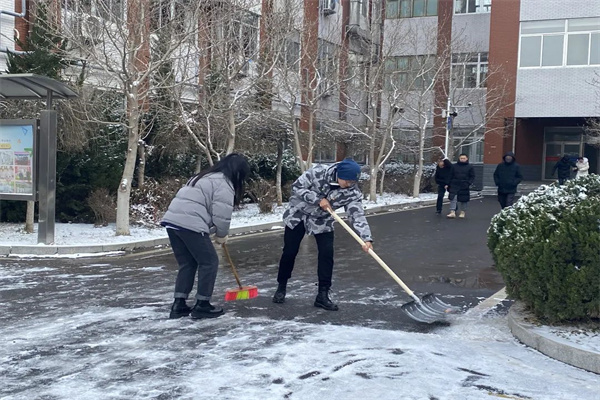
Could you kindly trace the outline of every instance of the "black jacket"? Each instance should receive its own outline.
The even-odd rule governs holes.
[[[569,178],[571,173],[571,169],[576,166],[566,155],[557,162],[553,168],[552,172],[552,176],[558,169],[558,178],[560,179],[564,179]]]
[[[498,164],[494,173],[494,180],[495,184],[498,188],[498,193],[505,194],[512,193],[516,193],[517,189],[517,185],[521,182],[523,178],[520,167],[517,163],[513,152],[508,152],[504,155],[502,163]],[[506,163],[506,156],[514,157],[510,163]]]
[[[452,166],[441,168],[438,166],[436,166],[435,177],[435,182],[439,185],[449,185],[452,175]]]
[[[464,163],[460,162],[453,164],[451,180],[449,187],[449,192],[452,194],[457,194],[457,200],[460,202],[468,202],[470,199],[470,187],[473,183],[475,179],[475,173],[473,168],[468,161]]]

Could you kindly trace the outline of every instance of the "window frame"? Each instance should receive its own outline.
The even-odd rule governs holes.
[[[560,20],[563,25],[562,31],[556,31],[528,33],[522,33],[524,25],[530,22],[554,21],[550,20],[522,21],[519,31],[518,69],[533,69],[542,68],[546,69],[553,68],[573,68],[588,67],[600,65],[600,56],[597,56],[598,60],[594,63],[592,57],[594,48],[593,44],[596,39],[600,44],[600,27],[596,29],[570,30],[568,25],[574,21],[584,20],[589,18],[574,18],[570,19],[564,19]],[[561,61],[560,65],[543,65],[544,51],[544,42],[546,38],[552,37],[561,36],[563,37]],[[584,64],[569,64],[569,50],[573,48],[569,46],[570,39],[575,36],[587,36],[587,62]],[[531,65],[523,66],[523,38],[540,38],[540,51],[537,65]]]
[[[477,14],[481,14],[490,13],[492,5],[492,0],[454,0],[453,9],[453,13],[457,15]],[[465,4],[464,10],[466,11],[462,11],[463,7],[460,7],[460,11],[458,8],[459,1],[464,2],[460,4]],[[475,9],[472,12],[469,8],[472,3]]]
[[[385,7],[385,18],[388,19],[419,18],[426,17],[433,17],[438,15],[438,0],[387,0]],[[414,11],[415,9],[414,5],[416,1],[422,2],[424,7],[422,7],[424,14],[422,15],[414,15]],[[409,11],[403,16],[403,4],[408,4]],[[435,14],[431,13],[433,8],[430,4],[435,4]],[[393,9],[389,7],[393,5]],[[390,12],[391,9],[395,12]]]
[[[476,164],[483,164],[485,151],[484,149],[485,137],[483,129],[479,129],[475,132],[458,127],[452,131],[452,146],[455,150],[454,152],[456,156],[463,153],[467,154],[469,159],[469,163]],[[468,137],[468,140],[459,147],[458,146],[461,140]],[[463,150],[468,147],[467,151]]]
[[[489,69],[489,53],[485,52],[479,52],[477,53],[456,53],[452,55],[451,68],[451,79],[453,80],[455,88],[466,89],[487,88],[487,76]],[[476,65],[476,75],[475,86],[467,86],[465,85],[467,77],[467,67]],[[455,68],[460,67],[462,68],[462,81],[460,85],[457,85],[455,78]],[[475,54],[477,57],[477,61],[471,61]],[[481,60],[485,57],[485,61]]]
[[[385,79],[384,84],[385,89],[389,91],[393,90],[392,83],[390,78],[393,77],[397,87],[399,90],[414,91],[418,91],[423,90],[430,85],[433,78],[431,76],[425,77],[420,77],[416,74],[424,69],[422,67],[425,63],[433,61],[435,66],[436,56],[433,54],[427,54],[425,55],[419,55],[397,56],[387,57],[385,61],[384,70]],[[398,84],[398,77],[404,77],[402,83]],[[400,62],[406,62],[406,67],[400,67]],[[387,66],[392,65],[393,69]],[[414,84],[411,86],[407,85]]]

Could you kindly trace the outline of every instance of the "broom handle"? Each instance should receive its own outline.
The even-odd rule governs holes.
[[[223,242],[222,247],[230,265],[237,283],[240,289],[242,289],[242,285],[241,283],[237,272],[227,247],[225,243],[224,244]]]
[[[368,253],[377,261],[380,265],[404,290],[404,291],[414,299],[420,302],[420,299],[415,295],[413,291],[409,289],[407,285],[400,279],[374,251],[373,249],[369,249]],[[357,242],[363,246],[366,244],[331,208],[327,208],[329,212],[338,223],[340,223]]]

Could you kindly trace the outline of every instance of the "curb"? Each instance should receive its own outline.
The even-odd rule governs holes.
[[[600,374],[600,353],[571,346],[567,343],[558,341],[551,336],[547,336],[532,323],[528,322],[527,317],[530,314],[526,311],[523,303],[519,302],[515,302],[510,308],[508,316],[508,324],[512,333],[519,341],[528,346],[535,349],[549,357],[570,365],[598,374]]]
[[[147,240],[121,243],[90,245],[0,245],[0,257],[19,256],[39,256],[66,257],[70,255],[84,254],[94,256],[94,253],[102,253],[119,251],[124,252],[130,252],[138,250],[164,247],[169,245],[168,236],[163,238],[158,238]],[[435,205],[436,199],[431,199],[399,204],[378,206],[365,210],[365,215],[370,215],[383,212],[388,212],[401,211]],[[285,224],[281,221],[234,228],[230,228],[230,236],[236,236],[267,231],[276,228],[283,229]],[[345,216],[346,212],[340,212],[339,216]],[[471,198],[474,199],[478,198],[478,195]]]

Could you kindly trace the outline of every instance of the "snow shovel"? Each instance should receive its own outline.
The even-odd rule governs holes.
[[[372,249],[369,249],[369,253],[380,265],[402,288],[414,300],[408,303],[404,304],[401,308],[408,316],[420,322],[431,323],[444,320],[447,314],[451,313],[459,309],[454,306],[445,303],[438,298],[433,293],[427,294],[420,298],[398,277]],[[341,224],[362,247],[366,244],[330,207],[328,210],[335,220]]]

